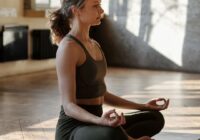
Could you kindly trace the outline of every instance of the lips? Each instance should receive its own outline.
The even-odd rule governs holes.
[[[102,17],[97,17],[97,20],[100,20],[101,18]]]
[[[103,19],[104,15],[105,14],[101,14],[101,15],[97,17],[97,20]]]

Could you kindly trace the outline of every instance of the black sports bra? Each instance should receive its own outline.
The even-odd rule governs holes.
[[[102,60],[94,60],[85,47],[82,42],[73,36],[69,34],[68,33],[67,37],[73,40],[78,43],[80,47],[84,50],[86,57],[85,63],[80,66],[77,66],[76,71],[76,97],[77,99],[84,98],[94,98],[98,97],[103,96],[106,91],[106,86],[104,80],[104,78],[106,74],[107,65],[105,57],[100,47],[98,48],[101,50],[103,58]]]

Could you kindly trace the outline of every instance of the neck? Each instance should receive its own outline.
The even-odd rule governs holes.
[[[73,25],[70,31],[69,30],[69,34],[70,34],[77,37],[79,39],[83,41],[88,41],[90,39],[89,34],[90,26],[86,25],[74,24]]]

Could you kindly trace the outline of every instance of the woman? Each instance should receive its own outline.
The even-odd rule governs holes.
[[[101,1],[99,0],[63,0],[61,8],[51,14],[50,21],[53,41],[59,45],[56,57],[56,65],[59,89],[61,94],[61,100],[62,102],[60,114],[56,129],[56,140],[151,140],[151,137],[159,132],[164,127],[164,120],[162,115],[159,111],[168,108],[169,101],[162,98],[152,100],[145,104],[140,104],[128,101],[112,94],[107,91],[104,79],[106,72],[106,61],[102,51],[98,43],[89,37],[89,31],[91,26],[99,25],[103,16],[104,12],[100,5]],[[102,106],[103,102],[113,106],[131,109],[144,110],[137,112],[128,114],[124,116],[123,114],[118,114],[114,109],[106,112],[103,115]],[[164,101],[164,105],[157,105],[157,101]]]

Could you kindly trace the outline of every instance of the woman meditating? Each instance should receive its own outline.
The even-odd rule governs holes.
[[[95,26],[100,24],[103,17],[104,12],[101,6],[101,0],[62,0],[61,8],[57,10],[50,15],[50,25],[53,41],[59,46],[56,55],[56,66],[59,89],[61,96],[61,109],[56,128],[56,140],[152,140],[151,137],[160,132],[164,125],[164,120],[163,116],[159,111],[168,108],[169,100],[162,98],[154,99],[146,103],[142,104],[126,100],[115,95],[107,91],[104,79],[106,75],[107,68],[106,59],[100,45],[93,39],[89,35],[90,26]],[[134,110],[130,113],[126,114],[119,114],[113,109],[103,113],[102,105],[105,103],[117,108],[117,107]],[[158,101],[164,101],[163,105],[158,105]]]

